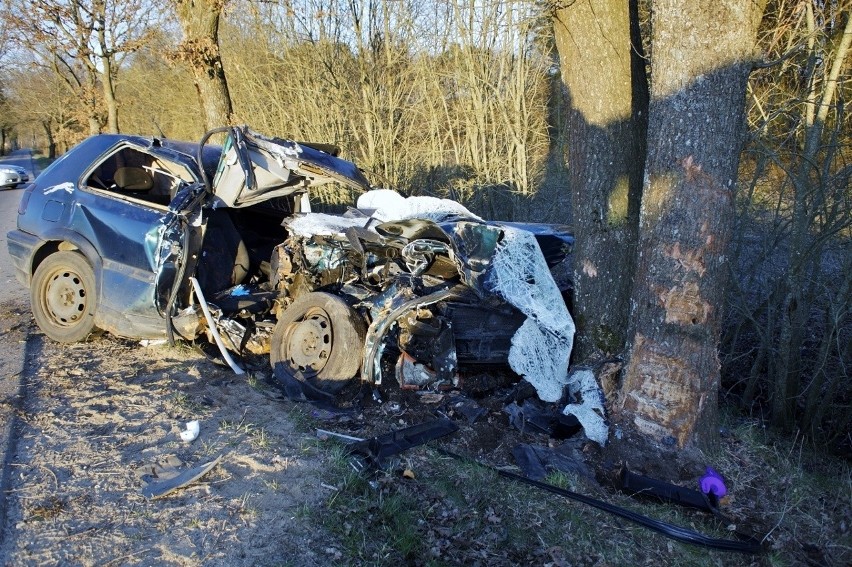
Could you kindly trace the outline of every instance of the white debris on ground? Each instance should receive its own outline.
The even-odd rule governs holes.
[[[564,386],[568,381],[567,370],[569,357],[572,349],[575,326],[534,236],[527,231],[503,226],[503,239],[498,243],[492,262],[488,285],[491,292],[496,293],[528,317],[513,337],[509,357],[510,367],[534,386],[540,399],[547,402],[556,402],[561,398]]]
[[[563,410],[563,415],[574,415],[583,427],[586,437],[602,445],[606,444],[608,436],[608,424],[605,418],[606,413],[604,395],[592,371],[587,368],[578,368],[570,373],[568,380],[569,395],[575,399],[579,398],[583,401],[579,403],[569,403]]]

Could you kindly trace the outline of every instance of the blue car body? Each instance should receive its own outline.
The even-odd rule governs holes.
[[[171,142],[133,136],[102,135],[88,138],[51,164],[25,191],[20,204],[17,229],[8,233],[8,247],[19,281],[29,287],[31,278],[40,261],[57,250],[78,250],[92,266],[96,277],[98,307],[96,325],[119,336],[148,338],[164,336],[164,322],[153,303],[153,285],[156,269],[154,254],[157,243],[153,237],[167,213],[167,207],[88,187],[84,181],[98,159],[121,148],[131,148],[183,165],[192,177],[189,181],[201,181],[196,159],[191,155],[195,148],[192,144]],[[211,149],[206,167],[214,170],[218,159],[218,151]]]

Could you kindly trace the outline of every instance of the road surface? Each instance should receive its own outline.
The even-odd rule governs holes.
[[[0,342],[0,425],[0,496],[0,544],[4,538],[3,528],[5,524],[7,507],[6,494],[11,478],[10,459],[15,450],[16,432],[20,425],[16,413],[22,406],[25,391],[20,387],[26,353],[28,326],[25,321],[29,320],[29,291],[17,281],[7,249],[6,233],[16,227],[17,211],[23,189],[0,189]],[[18,150],[9,156],[0,157],[0,163],[18,165],[30,171],[30,180],[35,178],[34,164],[30,150]]]
[[[15,189],[6,189],[0,190],[0,303],[28,296],[28,291],[16,280],[13,268],[8,254],[6,234],[16,226],[17,210],[24,187]],[[31,150],[26,149],[14,151],[10,156],[0,157],[0,164],[17,165],[23,167],[29,171],[31,181],[35,176]]]

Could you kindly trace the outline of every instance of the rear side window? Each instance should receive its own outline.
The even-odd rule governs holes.
[[[85,186],[98,191],[104,191],[115,195],[166,207],[182,185],[194,182],[194,178],[186,168],[179,164],[161,159],[156,156],[132,147],[123,147],[108,156],[95,167],[85,180]]]

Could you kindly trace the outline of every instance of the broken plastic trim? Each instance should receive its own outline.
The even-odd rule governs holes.
[[[688,529],[648,517],[630,510],[555,486],[535,480],[487,465],[474,459],[467,458],[442,448],[438,447],[438,452],[459,461],[476,463],[480,466],[495,472],[500,476],[544,490],[591,506],[641,525],[678,541],[714,549],[751,554],[760,554],[763,550],[761,544],[756,540],[739,541],[713,538]]]
[[[620,488],[631,495],[647,496],[714,513],[719,512],[716,504],[718,500],[715,494],[706,495],[701,492],[656,479],[634,473],[623,467],[619,475],[621,484]]]
[[[215,466],[221,462],[223,455],[205,464],[184,471],[177,476],[168,480],[151,482],[144,487],[141,492],[144,497],[148,499],[155,499],[163,497],[180,488],[188,485],[202,477],[212,470]]]
[[[444,418],[434,420],[395,430],[367,439],[362,439],[319,429],[316,433],[337,438],[347,443],[347,453],[364,458],[366,465],[377,468],[381,468],[385,459],[397,455],[414,447],[422,445],[428,442],[458,431],[459,427],[451,420]]]

